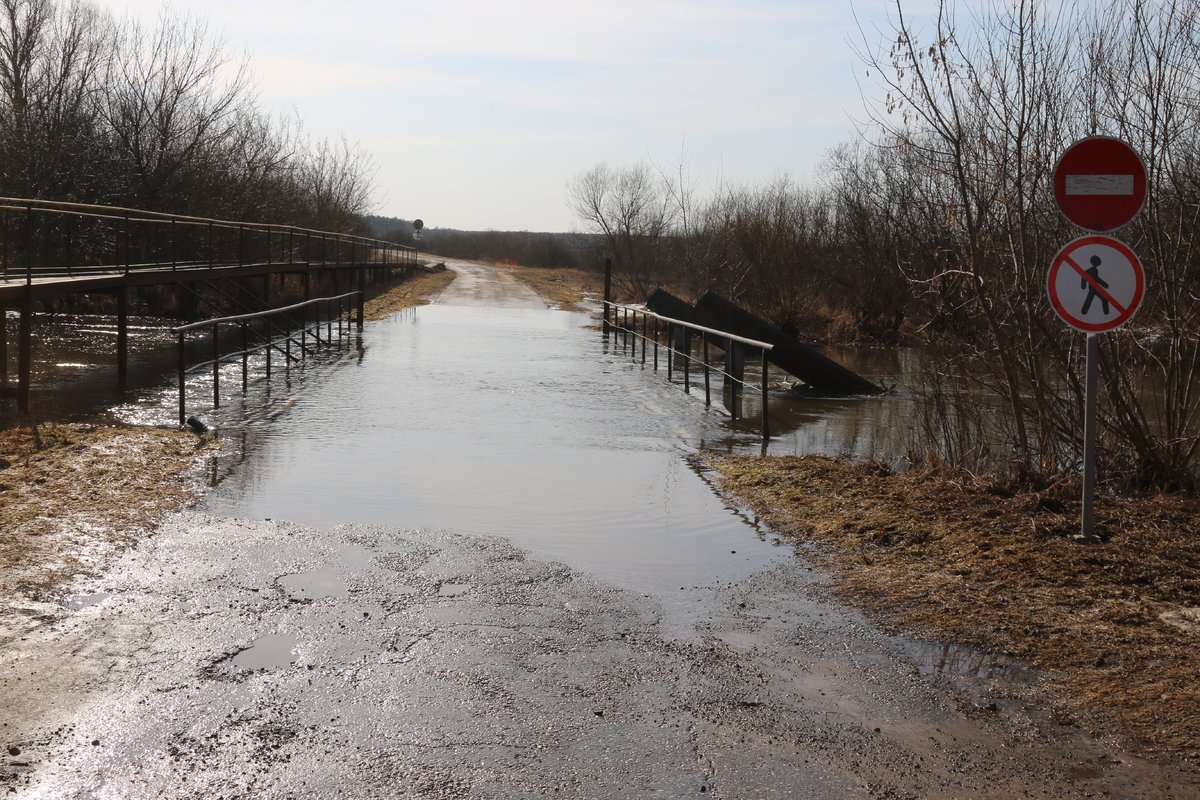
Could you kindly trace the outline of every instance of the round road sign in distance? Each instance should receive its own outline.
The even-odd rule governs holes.
[[[1091,334],[1113,330],[1131,319],[1143,299],[1145,280],[1142,264],[1131,249],[1121,241],[1107,236],[1092,235],[1075,239],[1060,250],[1052,262],[1047,277],[1047,289],[1052,309],[1071,327]]]
[[[1141,210],[1146,198],[1146,169],[1140,157],[1126,142],[1110,137],[1095,136],[1083,139],[1070,146],[1060,158],[1054,172],[1054,189],[1056,202],[1064,215],[1077,226],[1093,232],[1107,232],[1126,224]]]
[[[424,225],[423,220],[419,219],[415,219],[412,224],[415,230],[419,231],[423,229]]]

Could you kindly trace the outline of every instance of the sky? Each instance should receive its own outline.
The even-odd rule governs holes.
[[[581,229],[567,207],[567,183],[601,161],[618,168],[643,162],[673,175],[682,168],[700,195],[720,185],[759,185],[787,174],[801,184],[819,181],[822,159],[831,147],[854,138],[863,113],[862,93],[881,94],[851,50],[862,26],[874,42],[887,26],[888,0],[745,0],[338,0],[171,0],[97,0],[115,14],[153,22],[165,9],[206,20],[233,52],[248,56],[264,110],[297,115],[311,136],[345,138],[371,152],[376,162],[376,214],[423,220],[430,228],[565,231]],[[918,12],[925,2],[905,2]]]

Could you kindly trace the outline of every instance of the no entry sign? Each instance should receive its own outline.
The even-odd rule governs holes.
[[[1084,332],[1097,333],[1113,330],[1131,319],[1142,301],[1145,285],[1145,277],[1141,263],[1131,249],[1119,240],[1105,236],[1093,235],[1075,239],[1060,250],[1052,262],[1047,276],[1047,289],[1051,305],[1057,314],[1069,325]]]
[[[1056,201],[1063,214],[1072,222],[1083,229],[1096,232],[1107,232],[1122,226],[1135,216],[1144,204],[1146,196],[1146,170],[1140,157],[1129,145],[1115,138],[1097,136],[1083,139],[1070,146],[1060,159],[1054,172],[1054,189]]]

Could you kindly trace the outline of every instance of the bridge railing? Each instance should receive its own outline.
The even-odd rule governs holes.
[[[416,264],[416,249],[379,239],[289,225],[233,221],[92,204],[0,197],[0,278],[32,280],[43,277],[68,277],[153,270],[181,270],[253,265],[383,266]]]
[[[680,356],[683,363],[685,393],[690,393],[692,364],[699,364],[703,377],[706,405],[711,405],[711,374],[715,372],[727,380],[731,390],[729,409],[732,419],[736,421],[739,414],[741,389],[753,386],[744,379],[744,370],[732,368],[731,360],[744,366],[737,348],[749,347],[761,353],[761,376],[757,387],[761,394],[761,430],[764,448],[770,437],[768,409],[768,354],[775,345],[657,314],[644,308],[605,301],[606,308],[611,309],[614,318],[606,324],[621,336],[623,348],[637,358],[639,340],[641,345],[641,364],[647,364],[647,344],[652,343],[654,370],[659,368],[660,337],[665,333],[666,341],[668,381],[673,379],[675,356]],[[725,351],[725,359],[722,368],[714,367],[709,348],[713,344]],[[693,331],[701,336],[701,359],[693,355],[691,345]],[[677,332],[684,332],[684,349],[676,349]]]
[[[354,302],[362,293],[355,291],[335,296],[319,298],[266,311],[210,319],[171,328],[178,338],[178,410],[180,427],[187,422],[186,381],[187,374],[211,368],[214,410],[220,408],[221,365],[241,361],[241,391],[247,392],[249,377],[249,358],[259,352],[265,352],[265,377],[269,382],[272,372],[272,352],[282,355],[285,368],[289,368],[292,362],[304,360],[310,352],[309,341],[315,346],[333,344],[335,321],[338,341],[349,332]],[[187,359],[187,335],[197,331],[209,334],[212,358],[189,365]],[[235,349],[222,351],[221,329],[235,327],[239,337],[235,342]],[[251,324],[262,322],[265,328],[256,334],[251,331]],[[358,329],[362,328],[361,304]],[[274,320],[281,317],[283,321],[277,326]],[[297,355],[293,355],[293,346],[297,349]]]

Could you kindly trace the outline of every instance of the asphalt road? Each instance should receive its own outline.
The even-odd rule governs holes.
[[[125,554],[70,602],[31,609],[27,623],[0,645],[0,790],[31,798],[327,798],[723,797],[730,798],[1200,797],[1194,773],[1134,756],[1109,739],[1095,739],[1055,719],[1034,675],[1000,664],[989,679],[939,662],[911,643],[888,636],[830,598],[825,578],[794,557],[733,580],[690,587],[685,599],[615,585],[583,570],[535,557],[501,535],[356,522],[325,527],[188,512]],[[466,276],[442,302],[536,303],[477,265],[451,264]]]

